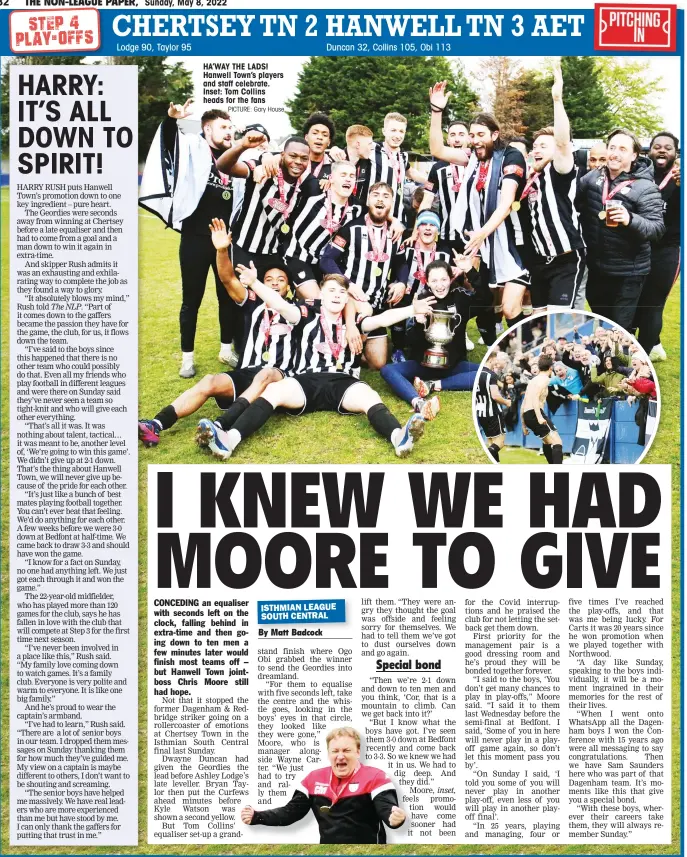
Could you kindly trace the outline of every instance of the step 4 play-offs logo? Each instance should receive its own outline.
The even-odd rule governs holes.
[[[63,52],[96,51],[100,46],[100,30],[99,11],[93,8],[79,9],[66,8],[47,11],[14,11],[10,13],[9,25],[10,29],[10,47],[13,52],[24,54]]]
[[[676,48],[676,22],[677,14],[675,5],[630,4],[595,4],[595,49],[601,51],[618,51],[623,50],[661,52],[674,52]]]

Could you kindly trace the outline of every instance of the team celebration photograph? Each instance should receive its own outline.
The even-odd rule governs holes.
[[[658,429],[658,381],[664,381],[664,412],[679,408],[679,295],[680,173],[679,104],[671,111],[667,88],[675,60],[574,57],[553,58],[313,57],[298,63],[278,88],[281,109],[248,115],[227,99],[212,105],[195,84],[202,113],[193,98],[196,73],[177,74],[157,117],[148,112],[147,138],[141,142],[140,401],[138,428],[144,463],[200,463],[203,455],[232,463],[439,463],[470,463],[488,457],[496,462],[637,462]]]

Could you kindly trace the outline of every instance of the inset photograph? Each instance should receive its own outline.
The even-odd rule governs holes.
[[[532,464],[631,464],[639,462],[648,450],[658,425],[660,401],[657,377],[649,358],[632,335],[609,320],[591,313],[563,311],[538,315],[511,328],[489,349],[481,365],[473,390],[473,415],[476,429],[486,453],[494,463]]]

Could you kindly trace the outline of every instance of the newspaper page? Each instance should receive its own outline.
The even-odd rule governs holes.
[[[681,286],[684,9],[670,4],[551,3],[514,9],[370,4],[363,10],[306,3],[276,10],[263,0],[234,8],[219,0],[94,0],[62,6],[52,0],[7,0],[1,9],[3,550],[2,853],[300,853],[441,853],[679,854],[682,849],[682,297]]]

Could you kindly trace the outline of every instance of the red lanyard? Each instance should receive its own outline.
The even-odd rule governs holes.
[[[344,220],[349,204],[348,199],[343,205],[340,218],[335,221],[334,218],[334,207],[331,200],[331,193],[327,192],[325,199],[325,215],[324,219],[320,221],[321,225],[331,234],[337,231],[341,226]]]
[[[416,273],[416,277],[423,286],[426,285],[427,279],[425,268],[423,264],[423,252],[419,246],[420,242],[416,241],[414,248],[414,255],[417,267]],[[430,264],[434,261],[436,254],[436,245],[434,245],[430,251],[424,251],[430,253],[431,257],[428,264]]]
[[[334,794],[334,798],[331,803],[332,808],[337,803],[344,789],[351,781],[360,768],[360,764],[358,764],[355,769],[342,784],[337,792],[334,792],[334,789],[332,785],[333,777],[333,771],[330,773],[329,790]]]
[[[381,227],[382,231],[379,241],[377,240],[376,228],[369,216],[370,215],[366,215],[365,222],[367,227],[369,244],[372,248],[366,255],[367,260],[377,262],[389,260],[389,255],[385,252],[387,239],[387,231],[388,225],[386,220]]]
[[[329,330],[329,323],[325,321],[324,314],[321,312],[320,317],[321,328],[328,348],[334,359],[338,361],[340,354],[344,348],[343,329],[341,321],[341,315],[339,315],[336,324],[336,343],[334,343]]]
[[[458,165],[452,164],[452,175],[453,179],[452,190],[456,193],[460,191],[462,179]]]
[[[634,179],[624,181],[619,184],[609,192],[609,178],[606,176],[603,187],[602,196],[602,205],[605,207],[607,201],[613,198],[624,187],[632,185],[634,183]]]
[[[489,171],[491,164],[491,160],[484,162],[480,162],[476,184],[476,188],[477,192],[481,192],[485,187]]]
[[[269,205],[281,213],[285,222],[288,219],[295,205],[300,186],[303,176],[299,177],[294,187],[290,203],[287,204],[286,199],[287,193],[285,190],[285,182],[282,169],[280,167],[277,174],[277,182],[278,186],[279,200],[273,197],[268,200]]]
[[[210,153],[216,169],[219,175],[222,185],[226,186],[229,182],[229,175],[221,172],[217,165],[217,160],[213,153],[210,147]]]

